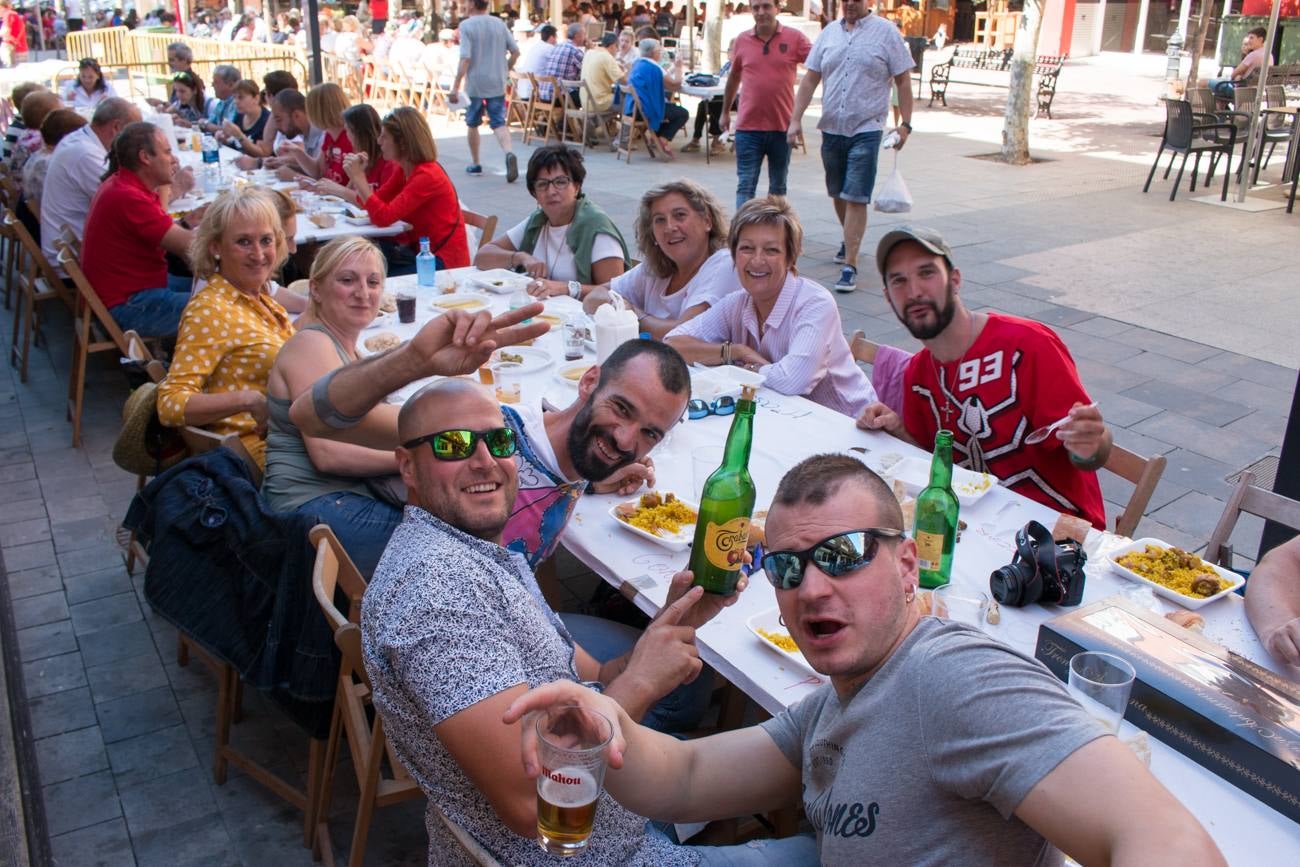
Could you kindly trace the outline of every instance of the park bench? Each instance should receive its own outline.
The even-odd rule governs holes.
[[[930,70],[930,107],[938,99],[947,108],[946,93],[949,84],[953,82],[983,86],[1007,87],[1009,82],[1009,69],[1013,53],[1012,49],[986,49],[970,45],[958,45],[946,59],[935,63]],[[1038,110],[1051,119],[1051,109],[1061,68],[1069,55],[1041,55],[1036,58],[1034,73],[1037,79],[1036,90]],[[953,79],[954,69],[972,71],[961,79]]]

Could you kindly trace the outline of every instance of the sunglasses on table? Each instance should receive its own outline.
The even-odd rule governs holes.
[[[766,553],[761,559],[761,565],[771,584],[778,590],[796,589],[802,582],[807,565],[810,560],[828,577],[837,578],[870,564],[878,553],[880,540],[898,538],[903,535],[901,530],[886,528],[868,528],[838,534],[827,538],[802,551],[777,551]]]
[[[468,459],[473,456],[481,439],[486,444],[489,454],[495,458],[507,458],[516,454],[517,444],[514,431],[506,426],[480,431],[461,429],[451,429],[429,434],[403,443],[404,449],[413,449],[424,443],[428,443],[435,458],[442,461],[459,461]]]
[[[689,400],[687,406],[687,414],[689,419],[700,419],[712,415],[725,416],[734,414],[736,407],[735,399],[730,396],[723,396],[710,403],[698,398]]]

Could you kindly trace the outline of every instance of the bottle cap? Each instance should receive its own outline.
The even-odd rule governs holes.
[[[745,385],[747,386],[742,386],[741,395],[742,400],[752,401],[754,399],[756,391],[753,386]]]

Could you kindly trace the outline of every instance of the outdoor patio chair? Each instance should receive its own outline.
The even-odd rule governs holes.
[[[318,524],[309,533],[316,552],[311,584],[317,602],[334,631],[335,642],[342,654],[333,715],[325,748],[323,771],[312,814],[317,820],[312,843],[313,856],[332,866],[334,859],[328,824],[334,772],[337,764],[341,736],[346,736],[359,793],[348,867],[360,867],[364,860],[365,848],[374,809],[422,796],[422,791],[393,753],[384,731],[383,718],[372,705],[372,687],[363,662],[360,622],[361,605],[367,584],[328,525]],[[337,592],[341,591],[349,606],[346,615],[336,607]],[[389,769],[385,774],[385,758]]]
[[[493,239],[498,220],[497,215],[485,215],[466,209],[462,204],[462,214],[466,227],[471,259],[472,260],[479,247]],[[476,230],[476,232],[469,231],[472,229]]]
[[[587,149],[589,140],[609,142],[611,138],[609,124],[617,118],[617,111],[613,106],[603,111],[597,111],[591,108],[594,102],[594,97],[587,82],[580,80],[563,80],[560,85],[567,90],[579,92],[581,105],[574,105],[572,100],[567,101],[564,108],[564,119],[561,138],[562,142],[578,142],[583,152]]]
[[[1187,100],[1191,105],[1197,123],[1212,123],[1218,119],[1218,111],[1217,100],[1210,88],[1192,88],[1186,91]]]
[[[567,92],[555,76],[538,76],[530,73],[529,78],[532,84],[533,94],[530,104],[529,119],[524,132],[524,144],[530,144],[532,139],[540,135],[543,139],[543,145],[549,144],[552,137],[560,141],[565,117],[565,109],[568,102]],[[550,86],[550,99],[541,97],[539,89],[543,85]]]
[[[156,384],[162,381],[166,374],[166,369],[162,363],[155,358],[143,338],[135,330],[127,330],[124,334],[128,349],[125,358],[141,364],[152,382]],[[126,554],[126,567],[129,575],[134,575],[136,562],[146,563],[148,559],[147,552],[139,541],[134,531],[129,531],[125,539]],[[146,475],[138,475],[136,488],[137,492],[143,489],[150,477]]]
[[[1254,473],[1243,472],[1225,507],[1221,516],[1207,543],[1203,557],[1206,561],[1228,568],[1232,568],[1232,549],[1229,538],[1240,516],[1244,512],[1300,530],[1300,502],[1255,485]]]
[[[1279,143],[1287,144],[1291,141],[1294,124],[1298,122],[1295,116],[1288,118],[1270,114],[1262,115],[1264,122],[1264,140],[1268,147],[1267,153],[1262,161],[1262,168],[1266,168],[1273,153]],[[1282,85],[1270,85],[1265,88],[1265,107],[1270,108],[1284,108],[1288,104],[1285,89]],[[1258,179],[1259,167],[1255,173],[1255,179]]]
[[[3,241],[4,250],[5,308],[9,308],[13,291],[15,287],[14,275],[17,268],[20,245],[11,225],[6,222],[0,225],[0,237]],[[18,185],[6,166],[0,173],[0,208],[12,211],[16,214],[19,206],[20,196]]]
[[[72,295],[50,265],[39,245],[12,209],[5,209],[3,220],[6,234],[11,233],[19,252],[15,278],[9,285],[20,294],[13,315],[10,364],[19,368],[20,382],[26,383],[30,353],[33,342],[40,343],[41,303],[50,300],[61,300],[72,310]]]
[[[527,74],[512,70],[509,74],[507,97],[507,110],[506,121],[507,127],[518,126],[521,133],[526,135],[528,127],[528,119],[531,115],[532,107],[532,102],[535,96],[535,90],[529,90],[529,97],[522,97],[518,95],[520,81],[527,80]]]
[[[1112,445],[1111,452],[1103,466],[1104,470],[1115,474],[1134,485],[1134,489],[1123,511],[1115,520],[1115,534],[1124,536],[1133,537],[1168,461],[1163,454],[1158,454],[1145,458],[1119,445]]]
[[[632,153],[635,149],[637,137],[645,138],[647,151],[653,156],[648,140],[649,132],[639,98],[633,85],[622,85],[625,94],[632,98],[632,111],[629,115],[624,109],[623,99],[618,99],[619,117],[619,132],[617,152],[619,158],[623,158],[630,165]]]
[[[1166,149],[1171,150],[1171,158],[1163,177],[1167,179],[1178,154],[1183,156],[1169,199],[1173,202],[1185,170],[1188,157],[1194,154],[1196,158],[1191,179],[1191,191],[1195,191],[1201,153],[1210,154],[1210,164],[1206,180],[1208,186],[1216,169],[1219,156],[1225,156],[1228,162],[1225,168],[1221,201],[1226,201],[1229,180],[1231,175],[1231,161],[1237,142],[1237,127],[1227,122],[1196,124],[1190,102],[1165,99],[1167,114],[1166,123],[1158,151],[1143,189],[1144,194],[1148,191],[1161,157]]]

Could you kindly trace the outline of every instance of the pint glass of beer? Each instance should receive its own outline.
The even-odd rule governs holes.
[[[537,807],[539,840],[545,851],[558,856],[568,856],[581,852],[589,840],[606,766],[606,750],[613,734],[609,719],[595,711],[570,705],[555,707],[539,715],[535,722],[542,773],[537,778]]]

